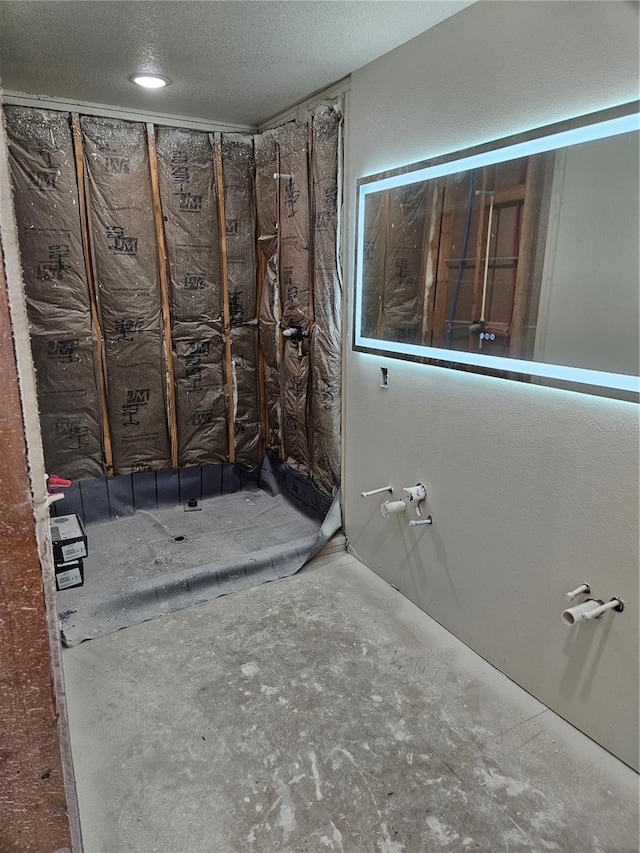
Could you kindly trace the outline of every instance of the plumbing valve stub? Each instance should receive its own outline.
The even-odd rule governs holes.
[[[421,505],[427,497],[426,485],[419,483],[415,486],[402,488],[409,502],[415,502],[416,513],[420,518],[422,515],[422,509]]]

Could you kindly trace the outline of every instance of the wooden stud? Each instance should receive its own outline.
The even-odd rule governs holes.
[[[481,188],[479,198],[479,212],[475,256],[476,262],[474,268],[473,290],[471,316],[471,322],[473,323],[480,319],[480,312],[482,296],[483,270],[483,260],[486,246],[485,245],[484,229],[486,209],[486,193],[488,184],[487,167],[481,171]],[[477,349],[478,338],[470,332],[469,337],[469,351]]]
[[[284,344],[280,326],[282,301],[280,290],[281,264],[281,181],[279,177],[281,168],[280,149],[279,143],[276,142],[275,149],[276,159],[274,180],[276,180],[276,232],[277,280],[276,284],[278,304],[278,316],[275,316],[278,339],[278,347],[280,394],[279,418],[280,436],[280,457],[282,461],[286,461],[284,435],[284,424],[283,385],[283,356]]]
[[[544,158],[537,156],[529,159],[527,167],[526,190],[521,219],[517,267],[509,353],[511,357],[523,357],[522,349],[525,342],[525,324],[535,250],[535,240],[544,172]]]
[[[258,376],[257,387],[260,418],[260,452],[262,457],[266,450],[268,433],[269,432],[265,372],[265,360],[260,341],[260,325],[259,320],[263,286],[266,275],[267,259],[257,244],[257,272],[256,305],[258,339],[257,337]]]
[[[228,450],[229,462],[235,462],[235,451],[234,402],[235,396],[233,376],[231,331],[229,301],[228,264],[227,253],[225,205],[221,137],[221,133],[217,132],[214,136],[215,170],[216,174],[216,189],[219,225],[221,273],[223,319],[225,342],[225,369],[228,399],[227,414]]]
[[[168,274],[168,261],[160,196],[155,135],[155,129],[153,123],[147,123],[146,127],[155,227],[160,291],[164,336],[170,447],[172,468],[178,468],[178,441],[176,411],[175,378],[171,329],[171,321]]]
[[[113,475],[113,459],[109,420],[104,343],[98,309],[98,303],[95,284],[94,266],[91,245],[87,205],[86,179],[84,167],[84,154],[79,115],[74,112],[71,117],[81,229],[84,260],[89,294],[92,325],[96,342],[98,391],[99,395],[100,416],[104,455],[105,472],[107,476]]]
[[[307,124],[307,166],[308,200],[308,257],[309,279],[309,331],[310,333],[314,323],[315,312],[314,303],[314,266],[315,244],[315,212],[314,193],[313,170],[313,136],[312,119]]]
[[[255,310],[257,334],[257,387],[260,430],[260,453],[262,457],[266,450],[268,431],[268,419],[264,356],[260,342],[260,316],[263,285],[266,274],[266,258],[258,242],[259,232],[259,224],[257,214],[257,187],[256,174],[254,168],[253,191],[254,209],[256,213],[255,246],[256,250],[256,295]]]
[[[436,281],[444,194],[438,182],[434,181],[430,186],[423,244],[423,269],[422,280],[423,284],[422,305],[422,318],[421,343],[429,346],[433,337],[433,315],[435,304]]]
[[[495,190],[494,199],[494,207],[518,203],[524,201],[526,190],[526,184],[518,184],[504,187]]]

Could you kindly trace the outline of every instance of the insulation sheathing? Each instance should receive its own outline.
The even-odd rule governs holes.
[[[95,273],[105,348],[108,400],[114,471],[119,474],[171,467],[166,411],[166,382],[157,253],[148,153],[144,124],[105,118],[81,117],[89,195],[89,214],[95,263]]]
[[[220,245],[213,144],[209,134],[180,128],[158,127],[156,133],[159,183],[169,268],[173,347],[174,351],[179,466],[223,462],[229,457],[226,421],[226,391],[223,364],[224,340],[222,336],[222,301],[220,271]]]
[[[254,197],[254,177],[253,138],[239,134],[222,134],[221,141],[222,167],[223,173],[230,328],[231,326],[235,461],[247,468],[255,468],[261,457],[260,415],[257,379],[258,337],[256,270],[256,219]]]
[[[382,301],[384,289],[387,219],[389,203],[389,190],[368,194],[364,206],[364,230],[362,283],[363,281],[361,333],[364,337],[375,338],[380,336],[379,325],[381,319]]]
[[[421,338],[424,289],[425,230],[427,219],[428,184],[424,182],[390,190],[387,238],[387,249],[385,261],[380,336],[387,340],[419,343]]]
[[[95,355],[89,293],[83,251],[73,144],[69,115],[65,113],[10,106],[5,109],[14,197],[31,339],[36,375],[45,462],[48,471],[72,479],[103,476],[104,466]]]
[[[276,184],[277,157],[276,153],[278,130],[256,135],[254,139],[258,233],[258,246],[266,260],[266,268],[262,286],[259,310],[259,335],[264,364],[264,379],[268,426],[267,447],[278,449],[281,441],[280,370],[280,305],[278,271],[277,207]]]
[[[279,142],[280,158],[280,289],[282,330],[298,330],[303,337],[298,340],[285,337],[283,349],[283,362],[281,374],[281,395],[283,415],[283,441],[286,461],[296,470],[306,475],[310,473],[311,461],[307,430],[307,397],[309,373],[309,342],[311,302],[309,188],[308,171],[308,125],[289,124],[283,127]]]
[[[323,105],[313,115],[312,173],[314,228],[313,244],[314,250],[313,294],[314,316],[310,348],[311,393],[310,398],[311,441],[312,459],[311,476],[315,485],[325,494],[333,494],[340,484],[341,448],[341,334],[342,290],[338,266],[338,175],[341,116],[337,109]]]
[[[224,383],[224,338],[222,330],[222,322],[212,323],[187,323],[174,325],[173,336],[179,443],[181,466],[202,464],[209,459],[206,454],[214,455],[211,448],[227,448],[227,428]]]

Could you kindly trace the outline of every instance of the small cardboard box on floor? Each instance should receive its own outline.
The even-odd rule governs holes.
[[[59,590],[82,585],[84,580],[83,558],[88,555],[87,538],[82,523],[76,515],[67,515],[50,518],[50,522],[57,587]]]
[[[55,565],[56,588],[61,590],[83,585],[84,581],[84,573],[83,560],[79,559]]]

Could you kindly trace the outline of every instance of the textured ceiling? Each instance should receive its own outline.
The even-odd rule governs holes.
[[[0,5],[0,79],[5,90],[25,92],[216,121],[255,125],[341,78],[471,4],[462,0],[431,1],[305,0],[163,0],[74,0],[31,2],[27,0],[1,0]],[[129,75],[141,70],[163,74],[171,79],[173,85],[155,93],[141,90],[128,81]]]

